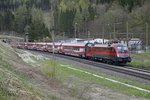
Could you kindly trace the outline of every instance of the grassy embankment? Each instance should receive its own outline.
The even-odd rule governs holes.
[[[138,90],[122,85],[117,83],[111,82],[107,80],[99,78],[94,77],[94,76],[89,74],[83,73],[82,72],[66,68],[69,66],[69,67],[73,67],[73,65],[67,65],[63,62],[58,62],[57,60],[57,65],[55,62],[55,68],[49,66],[54,66],[54,62],[48,61],[43,61],[45,62],[41,62],[44,66],[42,70],[43,70],[43,74],[44,72],[47,76],[51,75],[50,76],[54,75],[54,71],[55,73],[55,77],[59,79],[61,79],[62,83],[66,82],[67,79],[69,82],[67,81],[66,85],[66,87],[72,85],[72,87],[69,87],[70,91],[70,92],[72,95],[73,96],[79,96],[85,92],[87,92],[86,88],[91,86],[89,85],[95,84],[99,84],[97,85],[103,86],[107,89],[110,88],[114,90],[115,91],[120,92],[124,94],[124,93],[130,96],[134,96],[132,95],[139,97],[150,98],[150,93],[148,93]],[[108,78],[112,79],[128,84],[139,87],[145,89],[150,90],[150,85],[144,84],[129,80],[122,79],[117,77],[113,77],[103,74],[98,73],[88,70],[82,69],[79,67],[76,68],[85,71]],[[59,65],[66,65],[66,67],[63,67]],[[81,80],[83,81],[85,82],[81,82]],[[91,89],[91,91],[95,91],[93,90]],[[77,79],[79,80],[76,80]]]
[[[136,54],[138,53],[134,54],[131,54],[132,60],[132,62],[128,64],[130,65],[130,66],[138,68],[142,68],[150,70],[150,51],[148,52],[140,53]]]
[[[34,100],[49,99],[54,98],[55,99],[56,95],[55,97],[54,93],[49,92],[53,89],[48,89],[49,85],[47,85],[48,80],[40,72],[37,68],[35,68],[29,64],[26,63],[17,55],[15,50],[13,49],[8,45],[0,42],[0,100]],[[20,51],[19,51],[20,53],[22,52]],[[45,83],[43,82],[46,81]]]
[[[0,99],[3,100],[24,98],[25,99],[30,99],[35,96],[34,95],[31,90],[30,87],[29,83],[28,85],[27,77],[22,74],[23,73],[18,72],[16,68],[17,68],[17,66],[25,65],[23,64],[23,60],[22,62],[19,57],[15,54],[13,49],[7,45],[0,42]],[[21,65],[16,65],[19,64]]]

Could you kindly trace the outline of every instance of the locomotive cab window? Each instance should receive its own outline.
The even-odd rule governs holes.
[[[117,46],[118,52],[121,53],[125,53],[123,52],[127,53],[128,52],[128,48],[125,46]]]

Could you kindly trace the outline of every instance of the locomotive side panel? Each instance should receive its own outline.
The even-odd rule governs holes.
[[[87,55],[86,53],[87,56],[95,59],[104,60],[110,60],[114,61],[115,57],[116,57],[116,53],[114,48],[110,47],[97,47],[91,46],[93,47],[87,47],[87,53],[86,51]]]

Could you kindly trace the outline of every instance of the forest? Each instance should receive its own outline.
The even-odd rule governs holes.
[[[10,32],[12,31],[16,33],[20,36],[24,36],[27,32],[29,35],[29,41],[41,41],[46,38],[50,38],[52,30],[53,30],[55,34],[59,37],[65,36],[71,38],[75,37],[88,38],[105,38],[112,39],[119,38],[123,39],[125,38],[127,39],[133,37],[138,38],[145,40],[145,36],[149,29],[148,25],[150,24],[150,14],[149,10],[150,6],[150,0],[0,0],[0,32]],[[128,38],[126,36],[128,33]]]

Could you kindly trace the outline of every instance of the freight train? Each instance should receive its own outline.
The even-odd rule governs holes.
[[[93,43],[83,43],[85,42],[77,43],[70,43],[66,42],[62,43],[61,42],[55,43],[50,43],[36,42],[38,43],[32,42],[21,42],[23,43],[18,43],[12,46],[15,47],[23,49],[37,50],[41,51],[52,52],[61,54],[70,55],[76,56],[88,59],[96,60],[107,63],[114,64],[125,64],[129,62],[131,62],[131,57],[130,57],[128,48],[124,44],[118,43],[101,44]]]

